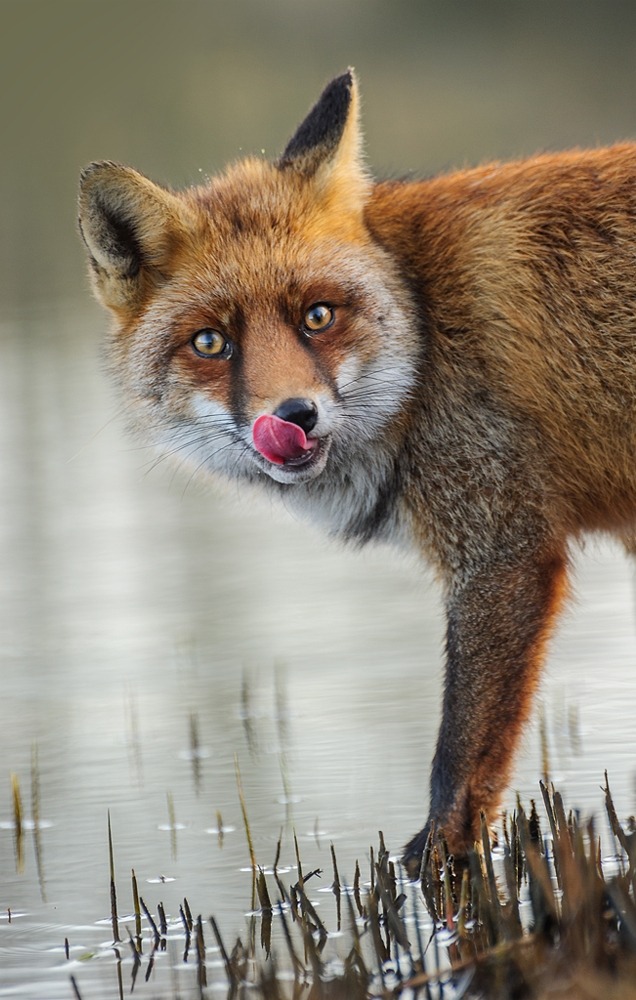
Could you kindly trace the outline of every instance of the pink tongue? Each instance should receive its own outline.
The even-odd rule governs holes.
[[[263,414],[255,422],[253,428],[253,442],[256,449],[267,459],[274,464],[281,465],[286,461],[299,458],[314,447],[316,442],[308,440],[302,428],[296,424],[281,419],[273,415]]]

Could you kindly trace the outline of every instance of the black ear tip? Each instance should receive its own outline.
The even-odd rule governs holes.
[[[354,86],[355,80],[355,73],[350,67],[347,71],[331,80],[324,89],[318,103],[324,102],[343,109],[349,107]]]
[[[353,87],[355,79],[355,73],[352,67],[349,67],[346,71],[333,79],[327,89],[332,86],[339,89],[341,88],[349,93]]]
[[[355,78],[354,71],[350,67],[346,72],[334,78],[326,87],[320,97],[288,144],[279,162],[279,166],[288,166],[302,163],[306,172],[311,173],[322,159],[332,153],[340,140],[351,109]]]

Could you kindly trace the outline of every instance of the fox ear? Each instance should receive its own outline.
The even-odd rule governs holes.
[[[369,185],[369,179],[362,162],[362,136],[359,120],[359,102],[357,81],[353,69],[349,70],[329,83],[316,103],[289,142],[277,164],[282,169],[292,169],[309,179],[313,178],[325,193],[344,196],[349,201],[352,196],[362,204]]]
[[[106,161],[90,164],[81,174],[79,204],[79,227],[88,252],[95,294],[102,304],[116,311],[133,308],[143,299],[145,290],[160,279],[160,268],[168,259],[179,233],[183,228],[181,224],[182,206],[177,197],[130,168]]]

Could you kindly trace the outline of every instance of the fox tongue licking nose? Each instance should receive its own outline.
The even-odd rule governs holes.
[[[264,414],[257,418],[253,427],[253,442],[256,449],[271,463],[279,465],[299,459],[315,448],[318,443],[316,439],[308,440],[304,431],[299,425],[282,419],[273,415]]]

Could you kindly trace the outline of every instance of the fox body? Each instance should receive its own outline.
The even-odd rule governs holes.
[[[351,71],[332,81],[275,163],[249,158],[203,186],[177,193],[158,186],[126,166],[94,163],[82,175],[79,218],[97,296],[115,317],[108,345],[109,364],[142,433],[161,449],[187,458],[203,469],[267,489],[330,532],[357,543],[381,539],[418,552],[434,566],[444,589],[447,619],[446,674],[442,721],[432,771],[428,824],[406,847],[406,864],[416,872],[431,824],[443,829],[451,851],[463,852],[478,834],[480,810],[493,817],[508,777],[514,748],[530,709],[549,635],[567,592],[568,549],[586,531],[610,532],[636,550],[636,145],[546,155],[510,164],[493,164],[419,182],[372,182],[361,162],[356,80]]]

